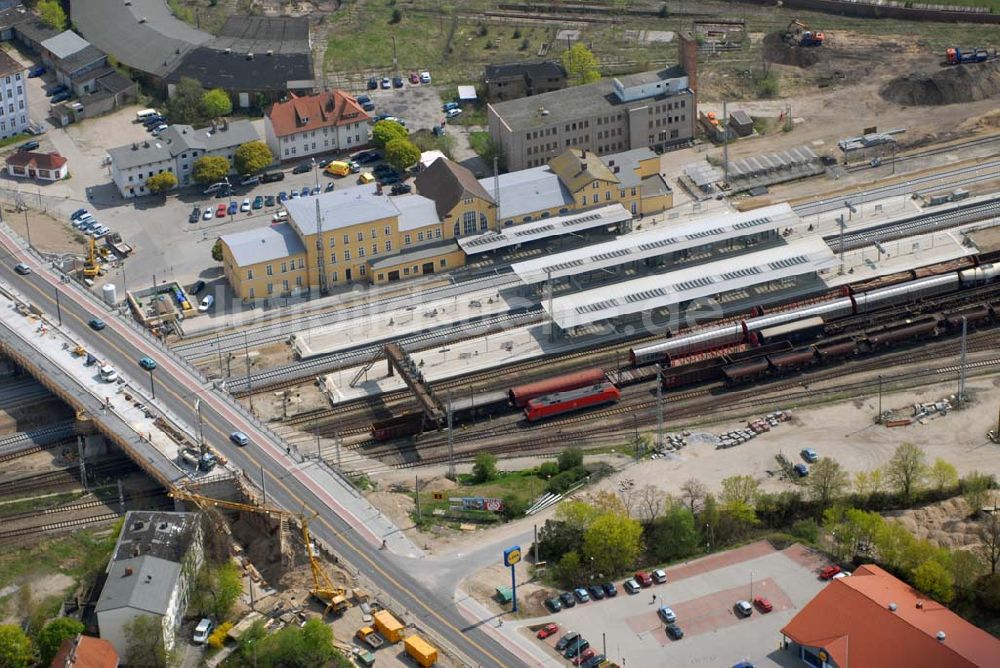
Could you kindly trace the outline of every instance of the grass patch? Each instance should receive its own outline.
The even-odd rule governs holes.
[[[469,134],[469,140],[470,146],[478,155],[483,156],[490,148],[491,137],[489,132],[485,131],[474,131]]]
[[[80,490],[79,492],[69,492],[48,496],[19,500],[7,503],[0,504],[0,515],[7,515],[48,508],[57,506],[75,501],[88,493]]]
[[[4,147],[30,139],[30,135],[26,133],[21,133],[16,135],[2,139],[0,139],[0,148]]]
[[[546,490],[546,480],[539,477],[537,469],[527,469],[521,471],[503,472],[495,479],[485,483],[475,484],[471,482],[472,475],[460,475],[458,479],[459,487],[441,493],[442,499],[434,499],[435,492],[420,492],[419,497],[420,516],[414,518],[419,527],[436,524],[447,524],[463,521],[485,523],[496,523],[502,520],[501,514],[489,511],[467,510],[451,510],[450,498],[463,497],[506,498],[515,497],[523,503],[529,504]],[[443,515],[435,515],[433,511],[444,511]]]
[[[114,530],[80,530],[73,533],[17,548],[9,549],[0,554],[0,588],[45,573],[60,572],[80,581],[90,582],[104,569],[113,549],[121,525],[119,521]]]
[[[168,0],[168,5],[175,17],[182,21],[191,25],[196,25],[196,20],[194,12],[190,7],[185,6],[182,0]]]

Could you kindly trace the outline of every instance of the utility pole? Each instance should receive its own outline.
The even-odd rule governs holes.
[[[260,465],[261,491],[262,489],[262,505],[266,505],[267,501],[265,480],[264,471],[263,465]]]
[[[838,274],[843,276],[844,270],[844,258],[845,244],[844,237],[846,226],[843,213],[837,219],[840,228],[839,237],[839,262],[840,262]]]
[[[539,561],[539,555],[538,532],[537,522],[533,527],[534,543],[535,561],[535,565],[537,569]]]
[[[220,338],[217,332],[216,338],[216,342],[218,357],[219,370],[220,378],[223,374],[223,370],[222,355]]]
[[[878,377],[878,414],[876,420],[877,423],[881,423],[882,419],[883,410],[882,409],[882,398],[883,376],[880,374]]]
[[[547,296],[549,315],[549,335],[550,342],[554,342],[555,338],[555,324],[553,306],[553,289],[551,277],[551,269],[547,269],[546,272],[547,275],[546,288],[548,292],[548,298]]]
[[[662,383],[662,367],[658,364],[656,365],[657,399],[657,449],[661,450],[664,446],[663,432],[664,428],[664,409]]]
[[[453,414],[451,396],[450,391],[447,396],[447,437],[449,460],[448,472],[446,476],[449,479],[455,481],[456,475],[454,461],[453,438]]]
[[[336,457],[338,471],[339,470],[342,470],[341,447],[341,441],[340,432],[336,430],[335,435]]]
[[[634,434],[634,441],[635,459],[637,463],[639,460],[639,437],[638,428],[637,417],[634,412],[632,415],[633,420]]]
[[[965,388],[966,367],[967,345],[967,317],[962,315],[962,336],[961,343],[960,366],[958,393],[957,403],[959,408],[962,406],[964,400]]]
[[[246,375],[248,387],[248,394],[250,411],[253,413],[253,395],[252,386],[251,367],[249,355],[248,340],[248,335],[246,331],[244,331],[244,343],[245,357]]]
[[[418,475],[415,475],[415,506],[416,514],[418,521],[421,516],[419,495],[419,479]]]
[[[27,240],[29,248],[33,249],[30,233],[30,225],[27,208],[25,208],[24,212],[26,231]]]
[[[205,446],[204,429],[202,414],[201,409],[201,404],[200,399],[196,399],[195,406],[197,412],[199,424],[199,443],[202,448]]]
[[[77,438],[80,475],[81,482],[84,490],[88,490],[87,481],[85,460],[84,441],[82,435],[78,435]]]
[[[60,291],[58,287],[55,290],[55,301],[57,313],[58,323],[60,327],[62,324],[61,312],[60,297]]]
[[[317,269],[317,277],[320,295],[324,295],[328,293],[327,277],[326,276],[324,254],[324,247],[322,237],[322,229],[320,203],[320,198],[316,196],[315,209]],[[316,183],[318,188],[318,163],[313,159]]]
[[[723,114],[722,125],[724,136],[724,154],[723,158],[724,168],[724,183],[728,186],[728,172],[729,168],[728,151],[728,132],[727,109],[727,101],[723,100]]]

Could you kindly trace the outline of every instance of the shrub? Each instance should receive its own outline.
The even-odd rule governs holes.
[[[219,649],[224,645],[228,633],[232,628],[234,623],[226,622],[216,628],[210,636],[209,635],[208,643],[212,648]]]
[[[790,533],[797,538],[805,542],[814,543],[818,540],[820,532],[818,524],[813,519],[802,519],[793,523],[790,529]]]

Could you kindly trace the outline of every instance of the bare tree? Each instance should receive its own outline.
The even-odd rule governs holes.
[[[998,564],[1000,564],[1000,513],[994,511],[986,515],[981,522],[979,534],[983,544],[981,549],[983,555],[990,567],[990,573],[996,576]]]
[[[618,496],[625,511],[628,516],[632,516],[632,512],[638,500],[638,491],[632,486],[619,487]]]
[[[667,497],[661,489],[653,485],[645,485],[637,491],[638,501],[638,515],[641,522],[648,524],[652,522],[662,514],[666,506]]]
[[[697,479],[691,478],[684,482],[681,487],[682,496],[686,501],[693,515],[697,512],[697,506],[705,497],[708,491],[706,485]]]

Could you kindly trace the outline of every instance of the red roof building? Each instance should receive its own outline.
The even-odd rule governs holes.
[[[106,640],[82,635],[78,635],[74,638],[68,638],[64,640],[51,664],[51,668],[119,668],[119,657],[113,645]]]
[[[291,92],[288,101],[274,103],[265,116],[265,129],[266,141],[276,159],[280,161],[306,158],[318,154],[352,151],[368,144],[371,119],[354,97],[343,91],[336,90],[300,97]]]
[[[909,668],[933,668],[990,667],[1000,665],[1000,640],[971,624],[944,606],[930,599],[877,566],[865,565],[855,570],[852,576],[833,580],[782,629],[782,633],[795,643],[794,647],[805,664],[818,667],[863,668],[874,666],[905,666]]]
[[[57,153],[37,153],[25,151],[21,151],[12,154],[6,158],[6,166],[9,175],[17,177],[33,178],[50,181],[57,181],[66,177],[68,169],[67,165],[68,159]]]

